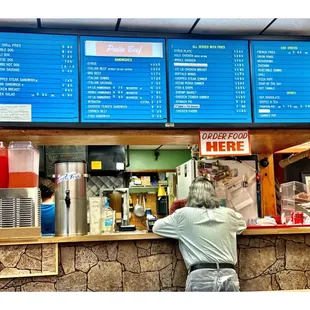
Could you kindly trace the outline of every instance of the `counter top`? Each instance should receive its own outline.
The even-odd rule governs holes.
[[[112,241],[133,240],[148,240],[161,239],[165,238],[156,234],[147,232],[146,230],[138,230],[131,232],[126,232],[106,233],[102,235],[71,236],[57,237],[24,238],[8,237],[0,239],[0,245],[14,245],[47,244],[69,243],[88,242]],[[261,227],[259,228],[252,228],[246,230],[241,234],[247,236],[254,235],[273,235],[306,234],[310,233],[310,227],[305,227],[269,228],[265,228]]]
[[[29,239],[25,238],[12,238],[0,239],[0,245],[7,245],[44,244],[67,243],[87,242],[106,241],[111,241],[134,240],[146,240],[161,239],[165,238],[145,230],[137,230],[130,232],[126,232],[106,233],[102,235],[96,235],[74,236],[52,237],[42,237],[34,239],[33,238]]]
[[[310,233],[310,227],[301,227],[303,226],[295,227],[276,227],[272,228],[266,228],[262,227],[256,228],[247,229],[241,234],[244,235],[279,235],[287,234],[306,234]]]

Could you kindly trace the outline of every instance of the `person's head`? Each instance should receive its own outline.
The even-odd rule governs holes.
[[[53,197],[55,192],[55,186],[54,182],[49,179],[45,178],[41,178],[39,183],[39,187],[41,192],[41,197],[43,202]]]
[[[190,187],[187,202],[187,206],[190,207],[195,207],[199,208],[204,207],[210,209],[216,208],[220,206],[220,201],[216,196],[216,194],[214,188],[212,184],[206,177],[200,176],[193,180],[193,181]]]

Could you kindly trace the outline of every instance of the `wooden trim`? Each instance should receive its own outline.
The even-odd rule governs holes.
[[[36,240],[41,237],[41,227],[26,227],[24,228],[0,228],[0,245],[2,241],[2,240],[15,242],[16,241],[27,241]]]
[[[57,276],[59,272],[59,245],[58,243],[54,245],[56,246],[55,250],[55,257],[56,259],[55,272]]]
[[[6,279],[11,278],[9,279],[19,278],[34,277],[51,276],[58,275],[58,271],[57,269],[57,273],[55,272],[36,273],[30,274],[15,274],[0,276],[0,279]],[[58,265],[57,268],[58,269]]]
[[[170,145],[199,144],[199,131],[190,129],[171,129],[149,130],[91,129],[0,129],[0,141],[9,142],[13,140],[30,141],[37,145]],[[251,150],[252,154],[267,153],[273,153],[291,147],[310,141],[310,130],[306,129],[250,129]],[[212,125],[206,125],[205,131],[208,127],[212,130]]]
[[[243,232],[242,235],[285,235],[304,234],[309,234],[310,232],[310,227],[296,227],[282,228],[278,228],[274,227],[276,228],[260,228],[254,229],[256,228],[250,229],[248,229]]]
[[[275,152],[277,154],[287,154],[298,153],[309,150],[309,147],[302,147],[304,148],[298,147],[292,147],[290,148],[289,148]]]
[[[110,241],[134,240],[147,240],[160,239],[165,238],[160,236],[153,233],[143,232],[117,232],[117,233],[98,235],[75,236],[61,237],[44,237],[33,240],[26,241],[24,240],[20,240],[12,242],[9,238],[7,241],[0,241],[0,246],[4,245],[8,245],[43,244],[48,244],[71,243],[81,242]]]
[[[58,275],[59,254],[59,252],[58,247],[59,249],[58,243],[54,244],[54,253],[55,271],[37,272],[38,273],[16,274],[14,273],[2,275],[0,273],[0,279],[17,278],[32,277],[36,277],[49,276]],[[1,244],[0,242],[0,246],[11,245],[23,245],[28,244],[26,245],[34,244],[31,240],[29,243],[25,243]],[[41,263],[43,267],[43,257],[41,257]]]

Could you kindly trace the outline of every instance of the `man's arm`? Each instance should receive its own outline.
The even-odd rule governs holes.
[[[179,236],[178,231],[179,233],[178,225],[179,219],[178,221],[179,216],[179,212],[175,212],[175,213],[164,218],[156,221],[153,227],[153,233],[155,233],[162,236],[175,239],[179,239]]]
[[[236,225],[237,229],[236,227],[237,232],[236,232],[238,235],[242,233],[247,227],[246,222],[241,214],[237,212],[235,212],[235,221]]]

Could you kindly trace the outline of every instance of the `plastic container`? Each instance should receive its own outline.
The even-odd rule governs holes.
[[[8,149],[9,173],[9,188],[30,188],[39,186],[38,182],[39,168],[39,162],[40,154],[38,149],[29,141],[15,142],[10,142]]]
[[[8,172],[8,151],[6,147],[3,142],[0,141],[0,188],[8,188],[9,177]]]
[[[305,206],[310,204],[310,187],[303,183],[295,181],[284,183],[280,185],[281,201],[281,215],[284,220],[284,216],[287,224],[291,219],[291,213],[297,211],[295,206]]]
[[[101,232],[104,233],[110,233],[114,232],[114,217],[115,217],[113,209],[109,206],[109,198],[106,198],[106,201],[103,207],[101,221]]]

